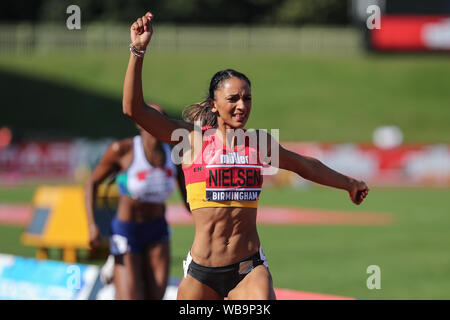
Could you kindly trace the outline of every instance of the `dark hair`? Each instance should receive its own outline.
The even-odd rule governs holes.
[[[202,102],[193,104],[186,107],[183,111],[183,119],[188,122],[200,121],[202,126],[208,126],[217,127],[217,114],[213,112],[211,107],[209,104],[209,99],[215,100],[215,92],[219,87],[223,81],[227,80],[233,77],[235,77],[244,81],[251,87],[251,82],[244,74],[232,69],[225,69],[227,70],[218,71],[211,79],[209,88],[208,93],[206,97]]]

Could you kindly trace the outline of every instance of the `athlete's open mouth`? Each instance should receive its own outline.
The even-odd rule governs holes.
[[[243,114],[235,114],[234,113],[233,118],[240,122],[244,121],[246,117],[246,115],[242,113]]]

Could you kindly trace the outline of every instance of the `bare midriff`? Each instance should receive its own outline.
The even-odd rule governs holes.
[[[201,208],[193,210],[192,213],[195,225],[195,235],[193,244],[191,250],[191,256],[196,263],[206,266],[223,266],[231,264],[258,252],[260,244],[256,226],[256,218],[257,208],[236,207],[218,208],[211,207],[209,208]]]
[[[146,222],[164,217],[165,213],[165,204],[161,203],[141,202],[143,201],[136,200],[126,196],[121,195],[119,201],[117,214],[117,218],[122,221],[128,222],[132,222],[141,223]]]

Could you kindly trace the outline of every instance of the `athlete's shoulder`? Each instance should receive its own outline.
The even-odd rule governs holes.
[[[111,143],[108,149],[113,153],[118,156],[122,156],[126,154],[131,151],[132,151],[133,145],[133,138],[125,138],[127,139],[117,140]]]

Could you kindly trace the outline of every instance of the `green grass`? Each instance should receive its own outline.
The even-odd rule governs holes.
[[[174,116],[179,115],[184,106],[201,100],[206,93],[210,78],[215,71],[230,67],[246,73],[252,81],[253,109],[248,128],[281,128],[279,139],[350,142],[371,142],[373,130],[379,125],[394,124],[402,128],[406,142],[449,142],[450,65],[447,57],[422,55],[344,56],[321,55],[311,56],[289,54],[157,53],[149,51],[143,69],[145,100],[159,102]],[[340,210],[383,212],[393,214],[395,224],[386,226],[259,226],[259,234],[277,287],[371,299],[450,299],[450,256],[448,252],[450,223],[448,189],[373,189],[362,206],[353,206],[345,192],[325,188],[287,189],[264,189],[260,204]],[[122,86],[128,57],[126,47],[122,53],[32,55],[28,56],[0,56],[0,85],[3,89],[1,126],[7,124],[20,136],[35,137],[87,136],[94,138],[127,136],[135,133],[134,124],[121,113]],[[192,244],[194,227],[174,226],[173,230],[171,275],[182,277],[181,262]],[[0,252],[34,257],[35,249],[22,246],[19,240],[22,227],[0,226]],[[0,189],[0,203],[30,202],[34,187],[10,189]],[[381,269],[381,290],[366,289],[366,270],[369,265],[378,265]],[[174,195],[170,201],[179,202],[179,195]]]
[[[262,192],[261,205],[277,205],[342,210],[367,211],[391,213],[395,221],[393,225],[383,226],[259,226],[259,232],[263,248],[267,256],[276,287],[370,299],[449,299],[450,272],[450,257],[448,253],[450,220],[448,213],[448,189],[373,189],[363,205],[358,207],[351,204],[346,193],[338,190],[319,188],[313,188],[306,191],[291,189],[267,189]],[[186,227],[176,227],[173,243],[175,263],[185,255],[192,241],[193,229]],[[366,271],[369,265],[378,265],[381,269],[381,290],[369,290],[366,286],[366,280],[370,275]],[[177,275],[176,267],[172,272]]]
[[[31,201],[35,191],[36,187],[31,185],[32,186],[28,186],[8,187],[0,186],[0,203],[20,203],[29,202]]]
[[[326,55],[314,56],[282,54],[158,53],[149,52],[144,65],[144,92],[146,100],[160,102],[174,115],[179,115],[184,106],[201,100],[206,93],[210,78],[215,71],[230,67],[240,70],[248,75],[252,81],[253,108],[248,127],[261,128],[281,128],[280,140],[350,141],[371,141],[373,131],[377,126],[389,124],[398,125],[404,132],[405,142],[450,142],[449,109],[450,91],[447,87],[450,80],[450,66],[447,57],[420,55],[373,56],[357,55],[351,57]],[[128,134],[133,129],[121,113],[121,103],[123,80],[129,56],[125,49],[123,53],[41,55],[25,56],[0,56],[0,72],[6,72],[3,85],[8,88],[3,97],[5,105],[18,105],[26,113],[40,111],[35,115],[39,120],[35,132],[45,132],[56,126],[52,115],[59,114],[61,118],[66,117],[68,109],[73,118],[51,134],[84,134],[92,136]],[[20,97],[20,89],[10,84],[11,73],[33,81],[27,87],[44,86],[30,96]],[[13,109],[7,109],[3,120],[27,132],[26,120]],[[77,90],[73,98],[67,98],[69,90]],[[38,97],[41,91],[47,92],[43,100]],[[128,128],[126,132],[121,129],[121,123]],[[75,106],[70,104],[73,99],[78,99]],[[39,102],[36,106],[33,99]]]
[[[287,188],[277,189],[267,188],[263,191],[260,202],[262,206],[289,206],[324,209],[381,212],[390,213],[394,219],[394,224],[383,226],[278,226],[259,225],[259,232],[263,248],[266,254],[276,287],[361,298],[366,299],[450,299],[449,289],[450,283],[450,257],[448,250],[450,243],[448,232],[450,226],[449,203],[448,199],[449,189],[387,189],[373,188],[366,200],[361,206],[352,205],[345,192],[327,188],[315,187],[304,189],[295,189]],[[181,263],[191,246],[194,234],[194,228],[190,226],[173,226],[171,276],[182,277]],[[22,246],[19,239],[22,228],[6,226],[0,226],[0,252],[28,256],[34,256],[34,249]],[[366,280],[370,275],[366,271],[369,265],[378,265],[381,269],[381,290],[369,290],[366,286]],[[30,201],[30,190],[25,188],[23,192],[16,189],[15,201]],[[175,202],[180,198],[176,194],[171,200]],[[8,197],[2,197],[1,202],[7,201]]]

